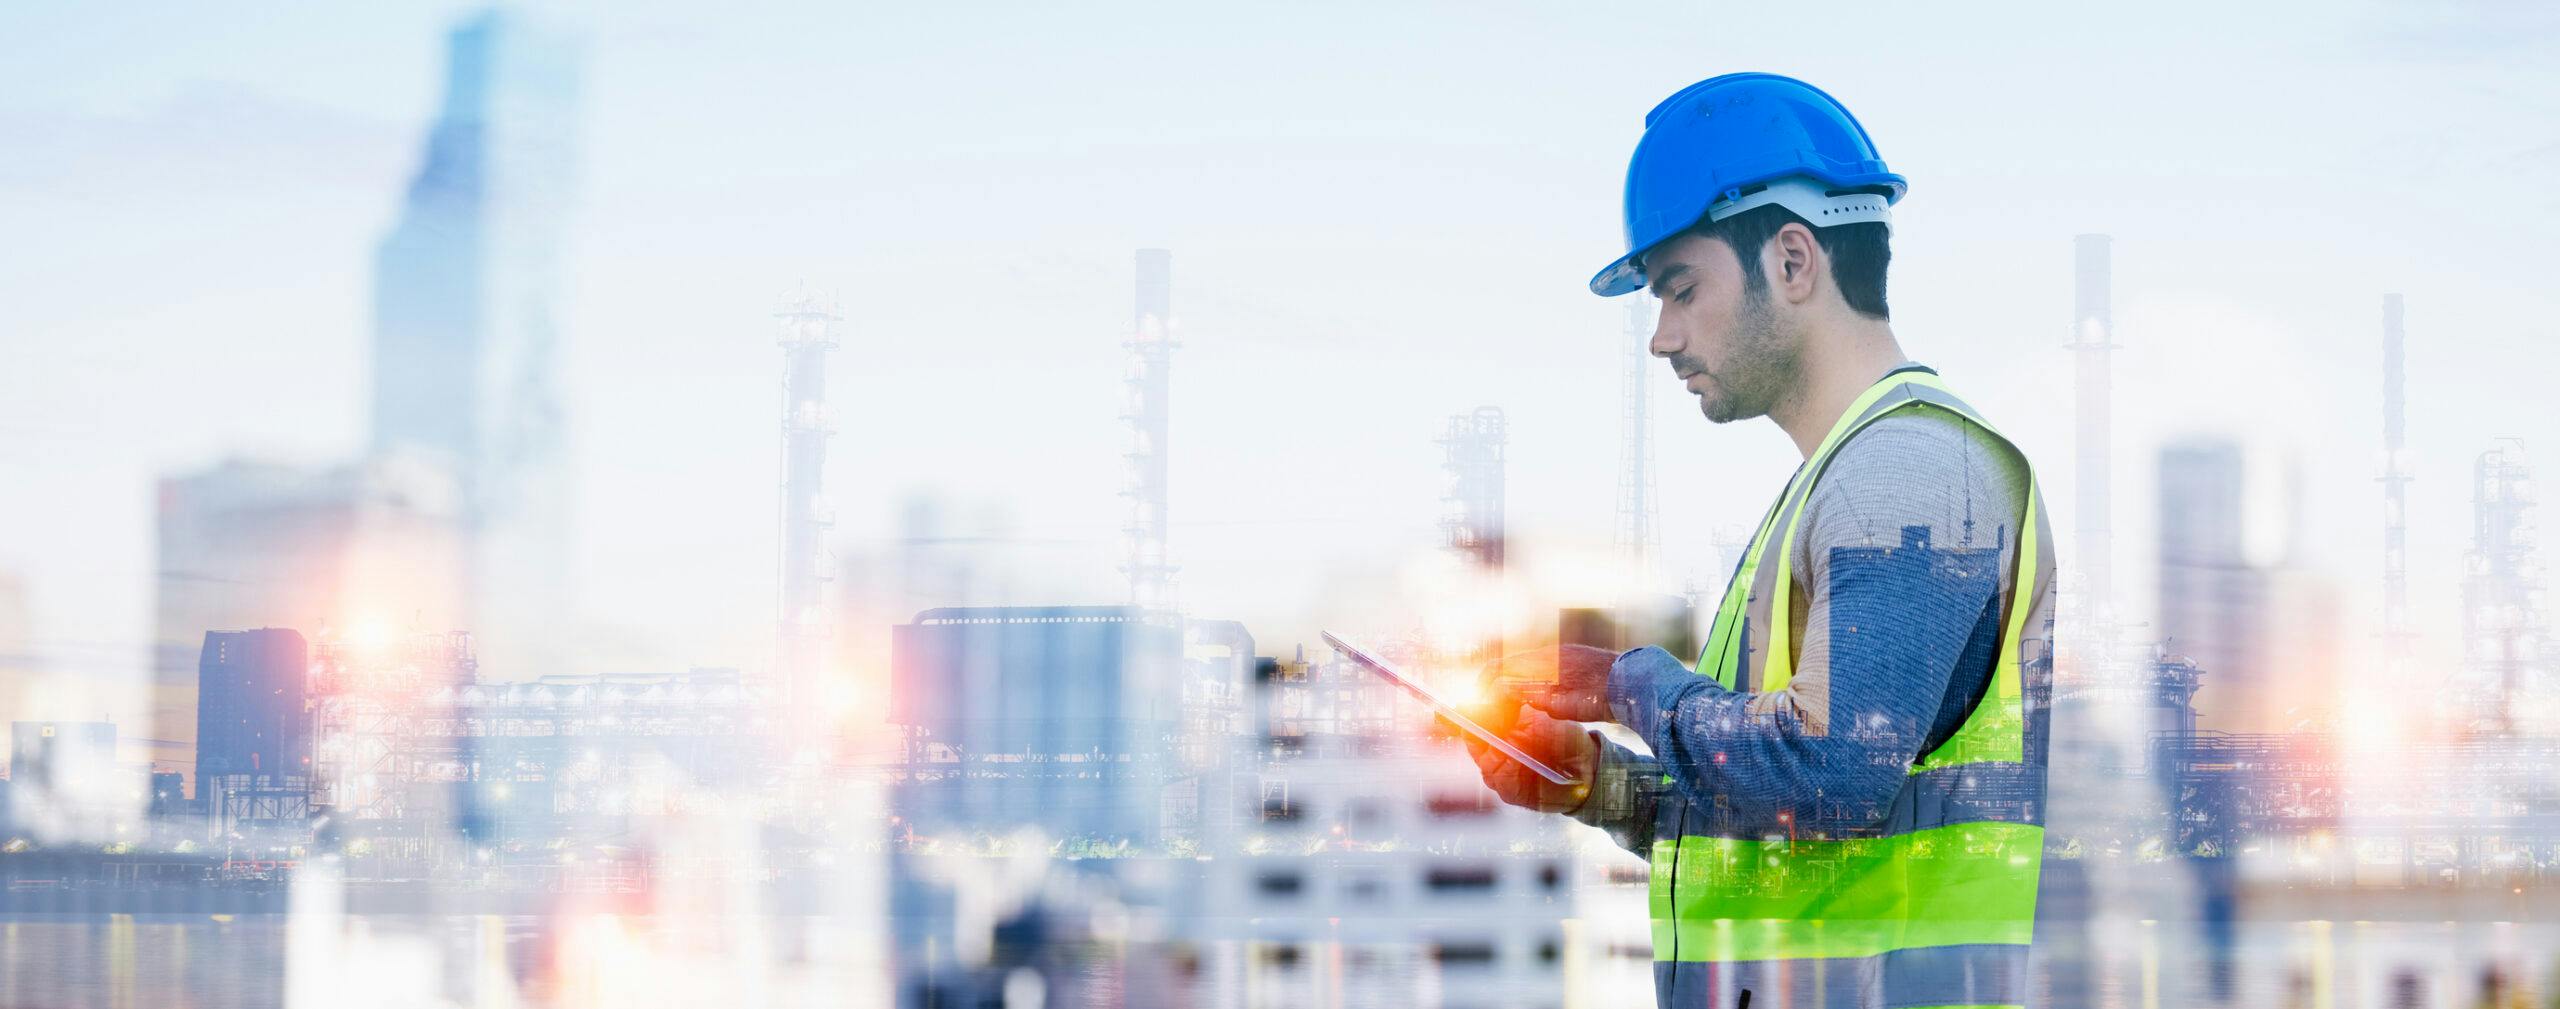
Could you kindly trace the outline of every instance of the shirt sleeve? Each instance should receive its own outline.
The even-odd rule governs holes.
[[[1792,589],[1805,601],[1796,670],[1784,689],[1756,694],[1728,690],[1655,647],[1629,651],[1614,663],[1607,692],[1615,715],[1644,739],[1658,768],[1698,808],[1713,808],[1723,828],[1742,835],[1867,828],[1885,815],[1925,742],[1959,672],[1958,663],[1988,612],[1995,625],[2026,480],[2022,466],[1965,421],[1923,412],[1880,420],[1840,449],[1807,505]],[[1987,682],[1988,664],[1969,675]],[[1744,628],[1759,641],[1765,629]]]
[[[1649,858],[1655,833],[1657,798],[1662,774],[1651,755],[1636,753],[1594,732],[1590,735],[1599,748],[1592,789],[1582,806],[1570,814],[1575,820],[1603,830],[1620,846],[1637,855]]]

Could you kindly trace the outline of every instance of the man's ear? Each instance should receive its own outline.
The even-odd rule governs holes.
[[[1780,228],[1770,241],[1767,266],[1772,288],[1784,300],[1792,304],[1802,304],[1810,300],[1818,288],[1822,259],[1819,243],[1808,227],[1802,223],[1790,222]]]

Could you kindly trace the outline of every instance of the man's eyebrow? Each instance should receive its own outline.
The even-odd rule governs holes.
[[[1691,267],[1684,263],[1674,263],[1665,267],[1659,275],[1648,278],[1651,285],[1656,286],[1658,291],[1660,285],[1674,280],[1690,271]]]

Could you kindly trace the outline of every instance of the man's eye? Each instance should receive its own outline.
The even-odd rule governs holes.
[[[1694,288],[1683,288],[1675,295],[1674,300],[1679,303],[1686,304],[1691,300],[1691,294]]]

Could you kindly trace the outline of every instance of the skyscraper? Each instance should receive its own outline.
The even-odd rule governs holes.
[[[2246,468],[2240,446],[2217,438],[2194,438],[2166,444],[2159,453],[2158,630],[2167,654],[2192,660],[2202,673],[2196,704],[2201,725],[2211,728],[2257,731],[2268,704],[2269,674],[2265,652],[2268,604],[2264,574],[2250,563],[2244,547]]]
[[[493,673],[504,679],[564,672],[564,631],[575,614],[568,551],[571,508],[561,367],[565,346],[558,301],[576,161],[580,61],[576,46],[516,15],[492,10],[463,21],[449,36],[446,92],[398,219],[376,253],[373,444],[376,455],[416,455],[453,468],[462,495],[466,585],[474,609],[467,620]]]
[[[200,663],[199,723],[197,742],[198,795],[205,795],[204,779],[229,775],[245,775],[271,785],[289,776],[308,776],[311,766],[309,701],[309,650],[304,636],[290,629],[206,633]]]

